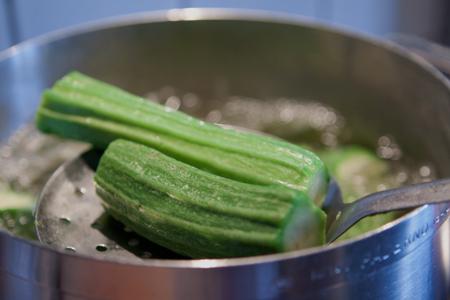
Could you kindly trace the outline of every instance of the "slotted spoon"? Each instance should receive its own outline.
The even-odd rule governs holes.
[[[442,179],[383,191],[371,194],[351,203],[343,203],[341,191],[337,183],[333,180],[331,181],[327,195],[322,208],[327,214],[327,227],[326,238],[328,243],[332,242],[338,238],[356,223],[360,220],[368,216],[387,212],[407,209],[429,204],[435,204],[450,201],[450,179]]]

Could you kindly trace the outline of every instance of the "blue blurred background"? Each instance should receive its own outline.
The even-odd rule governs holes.
[[[130,1],[118,0],[0,0],[0,50],[29,38],[62,28],[99,19],[138,12],[175,8],[198,7],[220,7],[258,9],[298,14],[328,23],[349,28],[372,35],[384,37],[390,34],[399,32],[423,37],[444,44],[450,44],[450,0],[444,0],[286,0],[282,1],[250,0],[209,1],[203,0],[136,0]]]

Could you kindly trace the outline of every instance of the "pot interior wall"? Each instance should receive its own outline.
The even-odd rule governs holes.
[[[0,61],[0,138],[5,138],[14,128],[31,119],[42,90],[68,71],[77,70],[116,84],[138,94],[142,94],[167,85],[198,94],[202,99],[210,99],[203,109],[208,110],[227,97],[233,95],[248,96],[268,101],[280,97],[315,99],[336,108],[346,118],[348,127],[352,128],[353,139],[364,144],[374,145],[378,137],[385,134],[393,134],[407,155],[420,161],[437,164],[439,176],[450,176],[450,157],[447,153],[450,149],[450,97],[448,89],[421,67],[402,56],[376,46],[374,42],[361,40],[327,31],[319,33],[315,28],[256,21],[203,20],[192,22],[143,23],[88,32],[74,37],[68,37],[40,46],[24,45],[17,55],[10,51],[11,57]]]

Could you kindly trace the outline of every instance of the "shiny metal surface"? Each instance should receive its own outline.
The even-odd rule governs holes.
[[[327,195],[323,208],[327,215],[327,226],[326,239],[328,243],[333,242],[360,220],[368,216],[388,212],[413,208],[429,204],[444,204],[450,201],[450,179],[440,179],[431,181],[378,192],[368,195],[351,203],[343,203],[342,196],[339,187],[336,182],[332,179],[329,189],[329,195]]]
[[[140,94],[168,84],[212,100],[203,107],[205,111],[220,104],[220,100],[229,95],[249,96],[266,101],[278,97],[318,99],[338,109],[353,129],[353,138],[371,146],[379,135],[392,134],[408,156],[419,162],[434,162],[440,177],[450,177],[450,87],[440,74],[421,59],[394,46],[285,16],[231,11],[187,9],[147,15],[141,15],[56,34],[30,41],[0,53],[0,136],[4,138],[20,125],[31,118],[42,90],[67,71],[77,69]],[[442,226],[449,212],[447,205],[433,205],[421,208],[390,224],[356,240],[317,249],[242,259],[182,261],[164,260],[150,260],[145,265],[88,258],[76,254],[60,252],[0,232],[0,299],[314,299],[444,299],[449,297],[449,255],[448,222]]]

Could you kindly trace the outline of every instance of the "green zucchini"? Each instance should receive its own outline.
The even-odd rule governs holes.
[[[227,129],[195,119],[181,112],[169,110],[162,106],[126,92],[118,88],[73,71],[57,82],[52,88],[44,92],[42,101],[37,113],[36,123],[38,128],[45,132],[88,142],[99,148],[106,148],[113,140],[121,138],[147,145],[181,161],[221,176],[243,182],[261,185],[281,184],[304,192],[319,205],[327,188],[328,174],[321,160],[314,154],[298,146],[270,137]]]
[[[20,237],[35,240],[37,239],[35,232],[33,210],[35,202],[35,197],[30,193],[14,191],[0,182],[0,228]]]
[[[124,140],[116,140],[110,144],[101,158],[95,177],[97,194],[103,199],[106,210],[114,217],[128,226],[139,234],[175,252],[195,258],[231,257],[256,255],[310,247],[324,243],[325,213],[314,204],[304,192],[278,185],[259,185],[244,183],[207,172],[175,159],[147,146]]]
[[[352,202],[364,196],[377,191],[377,187],[382,184],[389,188],[394,188],[393,183],[393,179],[390,173],[389,164],[367,149],[357,146],[347,146],[330,150],[321,153],[321,157],[327,166],[330,173],[338,182],[341,188],[345,202]]]
[[[0,228],[9,232],[17,236],[27,239],[33,240],[37,240],[37,236],[35,230],[34,217],[32,208],[8,208],[6,209],[0,209]]]

